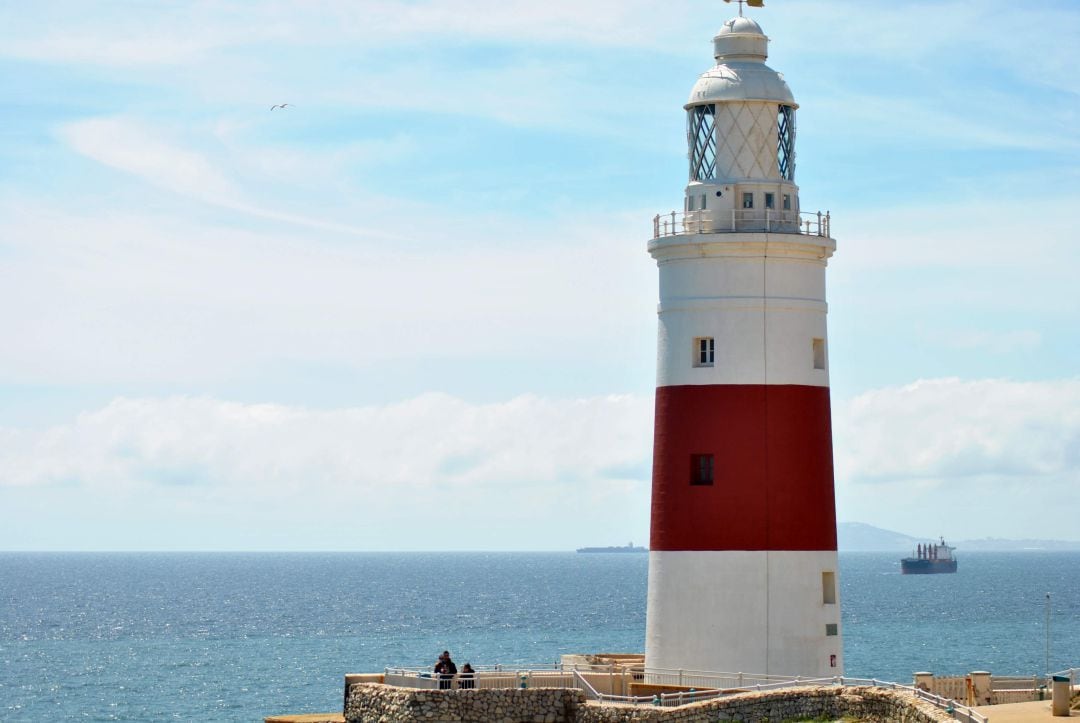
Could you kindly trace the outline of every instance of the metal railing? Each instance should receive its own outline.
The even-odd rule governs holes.
[[[908,685],[879,680],[843,677],[808,678],[759,674],[730,673],[642,668],[617,668],[613,666],[566,666],[555,664],[523,667],[476,666],[474,676],[465,688],[480,689],[537,688],[572,688],[582,690],[588,700],[601,704],[673,707],[749,692],[756,692],[808,686],[858,686],[884,688],[905,693],[945,711],[955,719],[964,723],[988,723],[989,718],[955,700]],[[440,689],[440,683],[448,683],[448,689],[462,689],[460,673],[449,681],[442,680],[427,668],[385,668],[384,684],[401,687],[427,689]],[[585,675],[590,673],[594,675],[628,676],[632,682],[647,685],[682,687],[691,689],[641,696],[619,695],[599,692]],[[1072,669],[1054,675],[1067,675],[1073,681],[1080,669]]]
[[[1077,680],[1078,675],[1080,675],[1080,668],[1070,668],[1065,670],[1051,674],[1048,678],[1053,676],[1064,677],[1068,677],[1070,680],[1070,684],[1075,685]]]
[[[696,672],[690,676],[686,676],[687,671],[674,671],[684,673],[684,680],[697,679],[713,686],[703,690],[677,691],[646,696],[626,696],[600,694],[580,675],[575,676],[578,686],[586,691],[587,698],[601,704],[648,705],[663,707],[678,706],[748,692],[758,692],[796,687],[837,685],[879,687],[903,692],[933,705],[946,712],[955,719],[967,723],[988,723],[989,718],[958,702],[914,687],[886,681],[840,677],[824,678],[809,678],[762,675],[750,675],[739,673],[712,673]],[[662,678],[669,677],[672,671],[654,671],[647,669],[639,672],[646,681],[655,676]]]
[[[950,698],[946,698],[915,687],[891,682],[869,679],[839,678],[839,685],[866,685],[902,691],[929,703],[946,712],[956,720],[966,723],[989,723],[989,718],[973,709]]]
[[[636,682],[652,685],[663,685],[702,688],[739,688],[776,683],[790,683],[801,679],[798,677],[770,675],[766,674],[748,674],[740,672],[714,672],[690,670],[659,669],[655,668],[639,669],[634,672]]]
[[[448,678],[443,678],[426,668],[385,668],[384,673],[384,682],[388,685],[417,689],[503,689],[543,687],[568,688],[576,687],[574,683],[573,671],[565,670],[559,665],[542,665],[519,669],[496,665],[492,666],[474,666],[474,674],[470,677],[464,677],[460,673]]]
[[[1037,688],[1045,682],[1045,679],[1041,676],[1020,677],[1014,676],[992,676],[990,677],[992,691],[1015,690],[1029,690]]]
[[[764,232],[798,234],[831,238],[831,212],[810,213],[767,209],[761,211],[750,209],[731,209],[726,212],[695,211],[685,212],[672,211],[668,214],[657,214],[653,219],[653,238],[658,239],[663,237],[686,234],[703,234],[749,232]]]

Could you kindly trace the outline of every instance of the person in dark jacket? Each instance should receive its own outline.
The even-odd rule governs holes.
[[[458,689],[473,689],[475,686],[475,672],[470,663],[466,662],[462,668],[459,676]]]
[[[434,672],[437,676],[439,680],[439,689],[443,690],[452,688],[452,680],[457,673],[457,668],[452,660],[448,651],[443,651],[435,667]]]

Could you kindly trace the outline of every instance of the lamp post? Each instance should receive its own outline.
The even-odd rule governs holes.
[[[1050,675],[1050,643],[1051,635],[1050,631],[1051,615],[1051,596],[1048,591],[1045,596],[1045,616],[1046,620],[1045,625],[1046,644],[1045,657],[1045,665],[1046,675]]]

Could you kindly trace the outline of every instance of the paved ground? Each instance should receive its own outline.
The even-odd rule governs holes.
[[[991,723],[1051,723],[1055,721],[1064,721],[1064,717],[1054,717],[1051,713],[1051,705],[1050,700],[1042,701],[975,707],[974,710],[988,717]],[[1073,711],[1073,717],[1079,718],[1077,711]]]

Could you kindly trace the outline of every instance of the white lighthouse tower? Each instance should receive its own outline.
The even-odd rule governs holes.
[[[795,100],[783,77],[766,65],[768,39],[756,21],[740,16],[725,23],[714,39],[716,65],[699,77],[686,104],[689,172],[684,211],[655,217],[649,251],[658,264],[660,297],[646,650],[646,668],[820,676],[842,673],[826,320],[825,278],[827,261],[835,249],[827,213],[801,213],[795,175]]]

